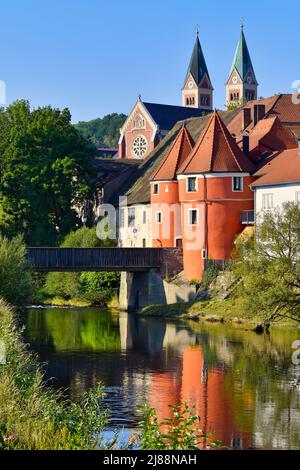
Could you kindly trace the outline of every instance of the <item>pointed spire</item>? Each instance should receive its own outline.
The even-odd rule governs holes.
[[[230,133],[216,110],[212,115],[210,120],[205,130],[194,147],[189,157],[180,167],[177,174],[209,173],[228,172],[253,172],[254,168],[250,160],[244,154],[238,146],[235,140]]]
[[[194,142],[189,132],[186,127],[184,122],[168,152],[167,153],[161,165],[157,171],[152,178],[153,181],[169,181],[176,180],[176,174],[177,170],[184,162],[191,152],[194,146]]]
[[[196,41],[194,47],[192,55],[187,72],[185,81],[187,81],[190,73],[194,79],[197,86],[199,86],[205,74],[206,74],[210,82],[211,82],[208,71],[202,48],[200,43],[199,36],[199,28],[197,27]]]
[[[233,62],[230,73],[230,75],[235,68],[239,74],[241,79],[244,81],[249,70],[251,71],[254,78],[255,76],[254,69],[252,63],[249,51],[245,37],[244,32],[244,21],[245,20],[241,19],[241,29],[240,38],[236,50]]]

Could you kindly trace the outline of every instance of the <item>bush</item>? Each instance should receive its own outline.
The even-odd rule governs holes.
[[[115,273],[103,272],[99,273],[93,272],[87,272],[85,273],[49,273],[46,279],[44,291],[47,295],[60,297],[66,300],[74,299],[87,301],[93,305],[104,305],[113,297],[118,294],[120,281],[120,273]],[[84,227],[66,236],[61,246],[65,248],[86,248],[107,247],[115,245],[115,241],[110,239],[100,240],[97,236],[95,228]]]
[[[29,300],[33,292],[33,280],[29,269],[30,265],[26,258],[26,248],[21,236],[18,236],[10,240],[0,234],[0,296],[4,298],[9,302],[15,305],[23,305]]]
[[[219,274],[220,270],[212,261],[208,260],[208,264],[203,273],[202,283],[201,283],[204,288],[207,289],[209,288],[211,284],[215,281]]]
[[[216,448],[221,446],[221,441],[213,441],[213,434],[206,435],[200,427],[200,418],[195,412],[195,406],[192,410],[187,403],[181,403],[174,406],[168,405],[172,412],[172,416],[163,420],[159,420],[155,409],[147,407],[143,407],[143,418],[140,424],[142,431],[140,438],[140,448],[143,450],[199,450],[200,446],[206,449]]]

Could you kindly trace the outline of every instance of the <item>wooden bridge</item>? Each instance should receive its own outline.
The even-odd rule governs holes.
[[[27,257],[31,264],[34,271],[41,272],[72,272],[95,271],[101,272],[110,271],[146,272],[152,269],[160,268],[162,261],[162,249],[158,248],[63,248],[41,247],[33,247],[27,249]]]

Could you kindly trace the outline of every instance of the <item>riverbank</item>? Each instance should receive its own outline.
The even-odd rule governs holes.
[[[171,320],[177,319],[180,320],[204,321],[214,323],[227,323],[245,325],[253,325],[254,328],[259,325],[264,321],[263,315],[253,315],[245,310],[242,299],[231,299],[219,300],[213,299],[211,300],[201,300],[185,303],[179,303],[161,306],[162,305],[155,305],[144,308],[140,313],[142,316],[149,317],[165,318]],[[296,325],[294,321],[285,319],[281,319],[280,326],[291,326]]]
[[[107,422],[107,411],[99,411],[99,405],[103,397],[102,387],[98,387],[84,396],[81,404],[76,404],[63,400],[61,396],[50,389],[44,384],[42,371],[35,356],[29,352],[23,341],[20,330],[17,324],[15,311],[0,299],[0,342],[1,346],[0,385],[0,450],[73,450],[80,449],[85,450],[105,447],[101,439],[101,435]]]
[[[99,307],[99,305],[95,305],[94,302],[88,301],[86,300],[73,298],[69,299],[65,299],[61,297],[57,296],[56,297],[46,298],[38,298],[35,302],[35,304],[41,305],[45,307],[49,306],[54,307],[69,307],[80,308]],[[110,309],[117,309],[119,304],[118,297],[114,297],[109,300],[103,305],[100,305],[100,307],[104,307]]]

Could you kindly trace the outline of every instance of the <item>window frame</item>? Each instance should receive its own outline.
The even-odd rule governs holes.
[[[153,195],[159,195],[159,183],[153,183]],[[157,191],[154,190],[157,188]]]
[[[198,191],[198,178],[193,176],[189,176],[191,177],[187,177],[186,184],[186,189],[187,193],[197,193]],[[195,188],[194,190],[190,190],[189,187],[189,181],[193,179],[194,181],[195,179]]]
[[[193,227],[199,226],[200,217],[199,216],[199,209],[197,208],[189,208],[188,211],[188,226]],[[192,220],[191,215],[194,211],[196,214],[196,223],[192,223]]]
[[[133,207],[129,207],[128,210],[128,219],[127,217],[128,223],[128,227],[131,228],[135,227],[136,215],[136,209]],[[132,214],[134,215],[131,215]]]
[[[244,178],[241,176],[233,176],[232,179],[232,191],[235,192],[243,192],[244,188]],[[238,178],[241,182],[241,189],[235,189],[235,182]]]
[[[262,209],[265,210],[270,210],[274,209],[274,193],[265,193],[263,194],[262,195]],[[267,208],[265,202],[265,201],[267,201]],[[269,203],[271,199],[271,206]]]
[[[156,211],[156,219],[155,219],[157,224],[161,225],[162,223],[162,211]]]

